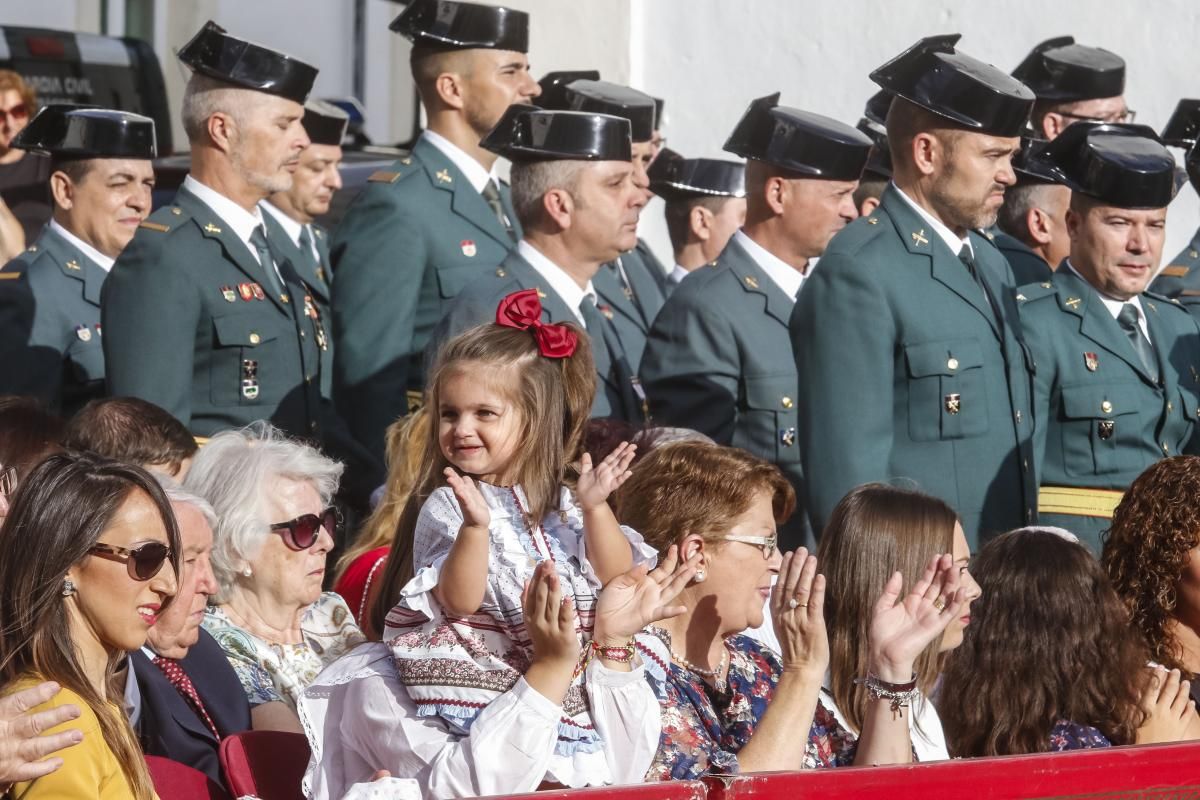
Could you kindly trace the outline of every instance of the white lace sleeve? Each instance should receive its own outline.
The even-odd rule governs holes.
[[[451,489],[447,487],[441,487],[432,493],[420,510],[414,534],[413,551],[413,564],[415,571],[428,566],[441,556],[448,553],[463,523],[463,515]]]

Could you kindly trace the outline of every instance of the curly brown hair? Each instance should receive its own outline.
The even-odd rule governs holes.
[[[1183,455],[1163,459],[1144,471],[1132,484],[1114,513],[1112,524],[1103,546],[1101,562],[1111,582],[1128,609],[1135,627],[1145,637],[1153,660],[1169,668],[1178,668],[1189,674],[1193,673],[1181,663],[1182,651],[1172,629],[1173,614],[1176,608],[1176,588],[1191,551],[1200,544],[1200,506],[1192,502],[1200,493],[1200,456]]]
[[[972,605],[972,623],[966,628],[963,644],[948,656],[936,704],[952,756],[967,757],[1022,754],[1047,751],[1052,727],[1061,720],[1095,727],[1115,745],[1134,744],[1136,731],[1146,718],[1138,702],[1147,678],[1145,644],[1130,627],[1128,613],[1098,563],[1085,547],[1049,531],[1026,529],[1005,533],[985,545],[973,561],[972,572],[983,592]]]

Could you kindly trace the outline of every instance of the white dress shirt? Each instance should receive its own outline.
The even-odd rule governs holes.
[[[49,223],[49,227],[71,244],[82,252],[84,256],[98,265],[106,272],[110,272],[115,260],[104,255],[61,225],[52,218]]]
[[[320,256],[316,249],[315,238],[311,226],[300,223],[272,204],[265,200],[259,204],[263,211],[271,216],[278,222],[292,242],[299,248],[301,233],[305,228],[309,228],[309,249],[316,260],[320,262]]]
[[[392,651],[385,643],[365,643],[328,666],[302,694],[298,710],[313,751],[302,785],[309,800],[339,800],[353,786],[365,782],[379,769],[414,778],[427,799],[534,792],[544,780],[555,780],[555,750],[561,707],[541,695],[521,677],[513,688],[489,704],[473,722],[468,735],[453,734],[439,717],[421,717],[398,676]],[[609,670],[595,660],[588,665],[586,683],[594,723],[603,740],[612,783],[641,783],[657,749],[661,730],[659,704],[639,665],[627,673]]]
[[[679,284],[691,272],[678,264],[675,264],[673,270],[668,274],[668,279],[675,284]]]
[[[489,181],[498,181],[494,163],[491,170],[486,169],[474,158],[446,138],[431,130],[425,128],[421,136],[445,155],[463,174],[474,189],[481,193]]]
[[[183,182],[183,187],[194,195],[207,206],[224,222],[231,228],[234,233],[245,245],[256,261],[258,260],[257,250],[250,242],[250,238],[256,228],[264,223],[257,204],[253,213],[248,211],[233,201],[197,180],[190,173]]]
[[[958,255],[965,244],[974,257],[974,250],[968,236],[959,237],[947,226],[918,204],[894,183],[891,184],[896,192],[931,228],[946,244],[953,254]]]
[[[1107,295],[1092,287],[1106,308],[1115,320],[1126,303],[1132,304],[1137,309],[1139,326],[1147,341],[1151,341],[1150,334],[1144,310],[1141,305],[1139,296],[1135,296],[1127,301],[1118,300]],[[1091,286],[1090,282],[1079,273],[1068,258],[1066,264],[1070,271],[1078,277],[1085,283]]]
[[[756,263],[789,298],[795,300],[806,278],[805,274],[778,258],[745,234],[740,228],[733,236]]]
[[[559,296],[573,312],[578,323],[586,329],[580,306],[586,297],[590,296],[594,303],[597,296],[591,280],[583,288],[566,272],[523,238],[517,245],[518,252],[548,284],[548,288]]]

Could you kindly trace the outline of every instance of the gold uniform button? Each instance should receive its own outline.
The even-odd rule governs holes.
[[[781,397],[781,404],[784,409],[790,409],[794,407],[794,402],[792,398],[788,396]]]
[[[315,432],[317,429],[317,422],[315,421],[311,421],[309,426],[311,430]]]
[[[307,384],[311,384],[312,380],[312,376],[310,375],[306,375],[305,378],[305,383]]]
[[[1111,413],[1113,409],[1112,403],[1106,400],[1102,402],[1101,407],[1101,411],[1106,414]]]
[[[1170,400],[1167,404],[1167,408],[1168,412],[1173,411],[1173,404]]]
[[[261,338],[259,334],[255,332],[249,333],[249,340],[250,344],[255,345],[259,344],[261,342]]]
[[[1162,445],[1162,449],[1164,453],[1164,455],[1169,455],[1169,447],[1167,443],[1163,441]]]
[[[948,369],[952,370],[956,370],[959,365],[959,361],[955,358],[952,357],[948,359],[947,364]]]
[[[181,215],[181,209],[178,207],[172,207],[171,210],[172,214],[177,215]]]
[[[496,276],[501,278],[506,277],[506,270],[502,268],[497,268],[495,272]]]
[[[1022,421],[1022,414],[1020,410],[1015,411],[1015,420],[1019,425]]]
[[[299,333],[300,337],[303,338],[306,336],[305,331],[301,330]]]

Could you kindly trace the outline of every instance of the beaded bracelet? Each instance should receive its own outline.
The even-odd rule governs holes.
[[[864,679],[856,679],[855,683],[864,686],[872,699],[890,701],[890,708],[894,717],[901,713],[901,709],[908,707],[918,694],[916,674],[909,682],[899,684],[886,682],[874,675],[868,673]]]
[[[635,653],[635,646],[632,640],[621,646],[600,646],[595,640],[591,640],[590,645],[595,654],[599,656],[600,658],[618,663],[632,663]]]

